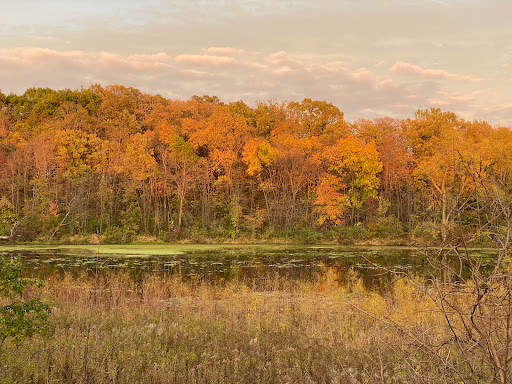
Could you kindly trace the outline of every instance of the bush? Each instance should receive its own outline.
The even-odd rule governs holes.
[[[125,238],[123,230],[118,226],[110,226],[104,233],[101,241],[107,244],[117,244],[125,242]]]
[[[162,241],[163,242],[168,242],[169,240],[169,234],[168,232],[164,230],[160,230],[158,236],[158,240]]]
[[[412,231],[412,235],[418,240],[423,243],[427,244],[432,243],[438,243],[442,240],[441,235],[440,226],[434,222],[430,221],[420,222],[415,224]]]
[[[387,238],[393,238],[403,236],[404,232],[403,226],[396,217],[391,216],[387,216],[378,218],[376,222],[369,225],[369,229],[373,232],[375,236],[382,239]]]
[[[141,227],[141,210],[137,203],[131,203],[128,209],[122,214],[121,219],[122,226],[123,232],[123,242],[128,242],[132,241],[134,237],[138,234]]]
[[[357,241],[368,240],[371,236],[370,232],[364,227],[360,225],[355,225],[353,226],[337,226],[335,230],[335,237],[340,244],[353,244]]]
[[[302,228],[295,231],[294,231],[293,235],[294,239],[302,244],[314,244],[320,242],[323,238],[323,234],[311,229],[306,228]]]
[[[27,286],[36,285],[34,280],[21,278],[20,263],[7,257],[2,255],[0,258],[0,296],[4,305],[0,307],[0,356],[2,352],[1,348],[5,341],[9,339],[15,344],[20,344],[26,339],[36,334],[42,334],[46,333],[48,324],[48,317],[50,310],[48,304],[40,299],[38,294],[26,300],[24,296]]]
[[[12,204],[3,196],[0,200],[0,236],[9,235],[11,229],[17,220],[17,218],[14,212],[14,208]]]

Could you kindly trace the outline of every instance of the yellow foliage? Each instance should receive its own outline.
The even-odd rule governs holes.
[[[320,178],[317,189],[316,210],[320,215],[318,221],[321,225],[327,220],[337,224],[342,223],[344,210],[349,207],[360,207],[367,198],[376,196],[379,183],[378,174],[382,169],[382,164],[378,159],[378,154],[374,145],[370,144],[365,145],[362,141],[354,137],[341,138],[335,145],[326,148],[322,154],[324,164],[327,169]]]

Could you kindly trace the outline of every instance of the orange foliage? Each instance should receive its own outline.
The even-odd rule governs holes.
[[[62,225],[62,230],[91,230],[90,222],[101,222],[100,227],[127,224],[126,214],[135,222],[130,228],[143,228],[147,232],[173,231],[176,227],[228,228],[236,232],[244,228],[258,231],[290,229],[370,222],[378,215],[395,215],[396,220],[412,228],[417,217],[442,225],[445,231],[460,201],[468,201],[477,188],[469,189],[469,181],[476,177],[497,180],[505,186],[512,185],[512,134],[510,129],[492,127],[481,121],[467,122],[452,113],[433,109],[418,111],[412,119],[381,118],[347,123],[342,112],[329,102],[307,99],[292,103],[260,102],[253,108],[241,101],[225,104],[214,96],[195,96],[189,101],[170,100],[118,85],[103,87],[96,85],[82,91],[31,89],[21,95],[7,95],[0,106],[0,196],[12,200],[16,211],[23,215],[44,203],[44,215],[56,216],[59,211],[80,224]],[[390,209],[377,213],[376,197],[382,198]]]

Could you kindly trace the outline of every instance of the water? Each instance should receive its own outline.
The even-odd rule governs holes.
[[[174,275],[178,275],[185,279],[201,279],[209,281],[228,281],[236,279],[255,279],[278,275],[285,278],[312,281],[331,267],[341,278],[350,270],[354,270],[368,287],[383,288],[390,280],[394,272],[425,273],[431,269],[427,256],[429,252],[425,250],[409,248],[326,246],[271,246],[267,247],[233,246],[224,248],[203,246],[197,249],[185,249],[179,254],[158,254],[158,249],[151,255],[151,248],[144,250],[144,254],[133,254],[129,247],[124,247],[124,253],[97,254],[91,250],[75,249],[41,249],[0,251],[12,257],[18,257],[21,261],[23,275],[27,277],[35,277],[44,279],[51,275],[62,275],[69,273],[75,276],[85,273],[91,276],[118,271],[126,272],[135,279],[140,279],[149,274],[155,274],[162,277]]]

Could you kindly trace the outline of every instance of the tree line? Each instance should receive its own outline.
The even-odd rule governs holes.
[[[113,242],[133,241],[138,235],[157,236],[164,240],[207,237],[303,237],[314,240],[316,235],[343,241],[375,237],[428,241],[445,240],[464,232],[486,239],[484,224],[493,213],[481,207],[480,189],[499,186],[499,193],[508,194],[512,168],[512,132],[509,128],[492,126],[484,121],[468,121],[438,109],[419,110],[412,119],[383,118],[346,121],[342,112],[330,102],[305,99],[300,102],[264,101],[250,107],[242,101],[225,103],[214,96],[194,96],[186,102],[143,93],[136,89],[117,85],[105,86],[94,85],[82,90],[31,88],[21,95],[0,93],[0,234],[22,239],[49,241],[96,233]]]

